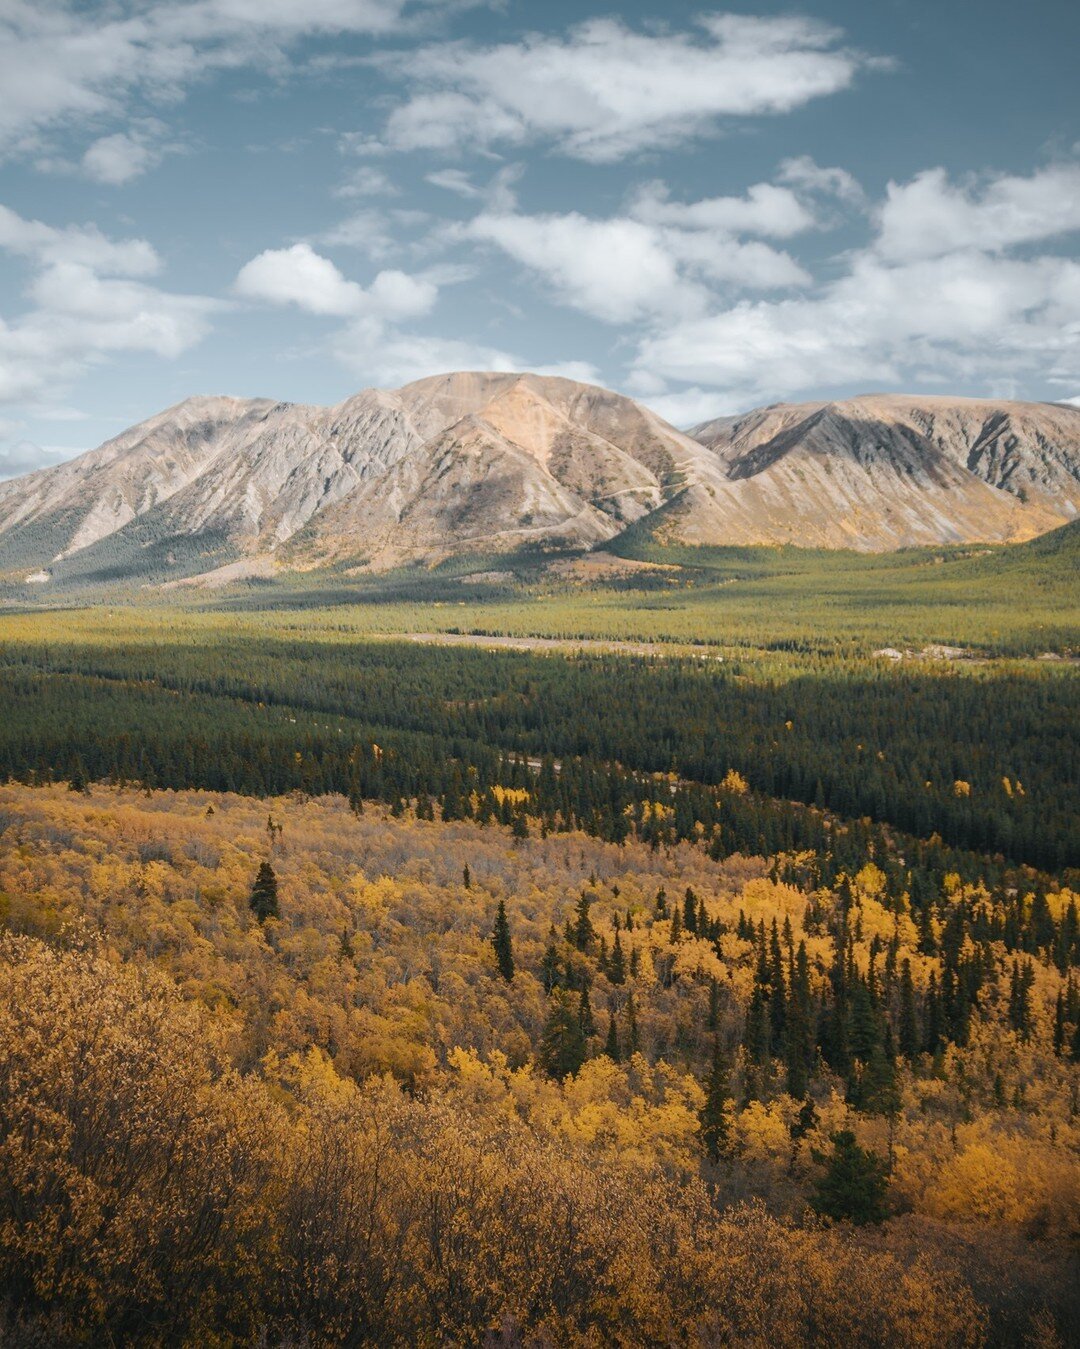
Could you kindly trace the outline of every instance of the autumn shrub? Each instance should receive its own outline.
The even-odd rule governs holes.
[[[411,1097],[389,1078],[350,1083],[317,1051],[264,1065],[264,1075],[239,1076],[228,1064],[218,1021],[182,999],[161,975],[116,961],[95,942],[57,950],[28,937],[0,938],[0,1278],[17,1313],[6,1317],[14,1344],[50,1334],[54,1343],[246,1344],[260,1337],[283,1344],[479,1344],[492,1333],[535,1344],[970,1344],[980,1342],[983,1320],[969,1293],[946,1272],[861,1253],[839,1234],[781,1224],[758,1207],[722,1214],[704,1184],[635,1163],[597,1166],[587,1148],[539,1133],[519,1116],[451,1090]]]

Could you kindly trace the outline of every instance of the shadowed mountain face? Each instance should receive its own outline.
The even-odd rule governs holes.
[[[672,540],[716,544],[785,543],[879,549],[923,543],[1018,540],[1031,537],[1077,516],[1080,505],[1080,410],[1059,406],[880,396],[827,405],[781,405],[711,422],[684,435],[634,401],[592,386],[535,375],[460,373],[426,379],[396,391],[366,390],[332,408],[214,397],[189,399],[70,463],[0,484],[0,573],[10,578],[167,578],[221,567],[269,569],[282,560],[301,566],[340,562],[377,566],[529,546],[581,548],[603,543],[640,520]]]
[[[777,405],[699,425],[690,434],[717,453],[731,481],[744,484],[766,526],[761,540],[870,550],[943,542],[1012,541],[1031,537],[1075,517],[1080,509],[1080,409],[1050,404],[875,395],[829,404]]]

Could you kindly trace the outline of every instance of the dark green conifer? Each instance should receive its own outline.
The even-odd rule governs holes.
[[[575,919],[572,928],[572,940],[577,949],[587,953],[595,942],[595,930],[589,915],[592,898],[587,891],[583,891],[576,906]]]
[[[626,978],[626,965],[619,932],[616,932],[607,972],[610,982],[616,986],[624,985]]]
[[[264,923],[269,918],[276,918],[280,917],[276,874],[268,861],[264,861],[260,865],[249,899],[250,908],[260,923]]]
[[[902,961],[900,980],[899,1039],[900,1052],[910,1060],[919,1053],[920,1041],[910,960],[906,958]]]
[[[608,1030],[603,1053],[615,1063],[621,1062],[621,1053],[616,1022],[614,1014],[610,1014]]]
[[[728,1151],[730,1138],[730,1124],[726,1112],[726,1103],[728,1098],[729,1066],[721,1048],[719,1036],[714,1036],[709,1077],[706,1086],[706,1098],[699,1114],[701,1139],[707,1156],[715,1163]]]
[[[551,995],[549,1013],[542,1036],[538,1056],[541,1066],[554,1078],[560,1081],[577,1073],[586,1059],[586,1041],[582,1029],[579,1010],[574,1004],[570,992],[557,988]]]
[[[499,972],[507,982],[513,981],[515,970],[511,934],[504,901],[500,899],[496,916],[492,938]]]
[[[628,996],[625,1010],[627,1026],[627,1036],[626,1040],[628,1052],[632,1055],[640,1052],[640,1034],[637,1020],[636,1005],[632,992]]]
[[[832,1135],[833,1151],[827,1158],[815,1152],[815,1159],[826,1166],[826,1170],[818,1182],[811,1203],[817,1212],[832,1219],[849,1221],[857,1225],[882,1222],[888,1215],[887,1197],[888,1187],[886,1165],[876,1154],[860,1147],[852,1131],[842,1130]]]

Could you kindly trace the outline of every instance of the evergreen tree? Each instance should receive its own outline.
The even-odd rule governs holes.
[[[561,975],[561,959],[558,947],[558,936],[553,922],[550,926],[548,944],[541,962],[541,973],[545,991],[549,994],[560,981]]]
[[[260,865],[249,899],[250,908],[260,923],[264,923],[269,918],[276,918],[280,916],[276,875],[269,861],[264,861]]]
[[[571,994],[564,989],[556,989],[551,996],[549,1013],[542,1035],[538,1056],[541,1066],[554,1078],[560,1081],[577,1073],[586,1059],[586,1042],[582,1027],[578,1008],[574,1006]]]
[[[1060,1057],[1063,1051],[1065,1042],[1065,1001],[1063,993],[1059,990],[1056,999],[1053,1032],[1053,1051],[1055,1055]]]
[[[941,1002],[937,986],[936,972],[931,970],[927,989],[924,1040],[924,1050],[931,1054],[936,1054],[942,1045]]]
[[[763,1067],[769,1060],[769,1022],[767,997],[760,984],[755,984],[747,1013],[744,1031],[744,1045],[749,1063]]]
[[[910,959],[906,958],[902,961],[900,982],[899,1041],[900,1052],[910,1060],[919,1053],[920,1043]]]
[[[625,959],[619,933],[616,933],[607,972],[608,978],[613,985],[617,986],[624,985],[626,978],[626,968]]]
[[[846,1220],[858,1225],[882,1222],[888,1214],[887,1198],[888,1186],[886,1165],[876,1154],[860,1147],[852,1131],[842,1130],[832,1134],[833,1152],[827,1157],[815,1152],[815,1160],[826,1165],[826,1170],[818,1182],[811,1204],[818,1213],[835,1220]]]
[[[1008,1011],[1009,1024],[1025,1041],[1030,1036],[1032,1020],[1031,1003],[1031,990],[1035,981],[1034,969],[1030,961],[1025,961],[1022,965],[1014,960],[1012,965]]]
[[[630,1055],[640,1052],[640,1034],[637,1020],[636,1007],[633,992],[628,995],[625,1011],[627,1023],[627,1048]]]
[[[89,794],[88,775],[81,756],[76,754],[69,775],[69,790],[76,793]]]
[[[500,975],[508,982],[513,981],[515,970],[511,934],[504,901],[500,898],[492,938]]]
[[[729,1067],[721,1048],[719,1036],[714,1036],[710,1072],[706,1088],[706,1099],[699,1113],[700,1135],[707,1156],[715,1163],[728,1151],[730,1137],[730,1125],[726,1112],[726,1104],[728,1096]]]
[[[697,935],[698,931],[698,906],[697,897],[692,887],[686,887],[683,910],[683,927],[689,933]]]
[[[614,1014],[610,1014],[608,1030],[603,1053],[615,1063],[621,1062],[621,1051],[616,1022]]]
[[[587,1038],[596,1034],[596,1024],[591,1005],[589,982],[587,976],[582,983],[579,998],[579,1007],[578,1011],[582,1034]]]
[[[587,890],[583,891],[577,903],[572,931],[573,944],[582,952],[588,952],[595,941],[595,930],[589,915],[592,899]]]
[[[793,964],[790,985],[790,994],[786,1019],[786,1060],[788,1092],[797,1099],[805,1095],[813,1066],[815,1049],[813,1025],[813,1011],[808,959],[805,942],[801,942]]]

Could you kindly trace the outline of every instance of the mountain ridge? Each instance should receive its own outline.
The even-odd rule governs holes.
[[[783,544],[873,551],[920,544],[1023,541],[1080,516],[1080,409],[1058,404],[885,394],[806,404],[778,403],[680,431],[638,402],[594,385],[527,373],[458,372],[421,379],[396,390],[365,389],[332,406],[194,394],[74,460],[0,483],[0,574],[16,580],[175,576],[250,559],[307,567],[339,563],[380,568],[471,552],[507,552],[523,547],[589,549],[609,542],[627,527],[654,524],[658,537],[686,543]]]

